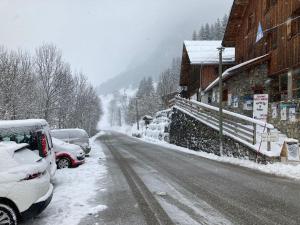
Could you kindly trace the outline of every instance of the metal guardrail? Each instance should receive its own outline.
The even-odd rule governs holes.
[[[253,146],[257,143],[257,126],[263,127],[269,134],[274,129],[273,125],[264,122],[259,120],[253,119],[249,117],[231,112],[223,109],[223,127],[224,131],[232,137],[241,142],[246,143]],[[176,106],[202,121],[207,125],[218,131],[219,131],[219,108],[199,102],[192,100],[188,100],[177,96],[175,102],[175,108]],[[271,147],[271,142],[268,142],[268,151]]]

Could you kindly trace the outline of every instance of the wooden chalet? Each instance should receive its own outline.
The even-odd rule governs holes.
[[[183,47],[182,59],[180,79],[180,85],[183,89],[182,96],[188,98],[192,98],[196,100],[200,100],[200,93],[213,81],[217,78],[218,74],[219,60],[219,56],[217,48],[221,46],[221,41],[185,41]],[[229,48],[225,50],[223,60],[223,64],[224,70],[234,65],[235,60],[234,57],[234,48]]]
[[[300,139],[300,53],[300,0],[234,0],[229,19],[222,44],[225,47],[235,47],[235,56],[237,65],[227,71],[223,74],[224,86],[223,100],[227,108],[252,116],[252,108],[248,105],[253,99],[253,94],[269,94],[270,109],[269,122],[273,123],[282,131],[287,133],[290,137],[294,137]],[[217,89],[217,83],[215,80],[204,92],[209,96],[216,95]]]

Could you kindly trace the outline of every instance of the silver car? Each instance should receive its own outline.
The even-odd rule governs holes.
[[[79,145],[84,151],[87,156],[90,153],[91,149],[91,148],[89,144],[89,137],[86,131],[82,129],[54,129],[50,131],[50,132],[52,136],[53,137],[64,141],[68,143]]]

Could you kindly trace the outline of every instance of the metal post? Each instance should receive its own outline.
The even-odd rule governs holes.
[[[269,140],[267,140],[267,151],[271,151],[271,141]],[[269,138],[271,132],[270,128],[267,128],[267,133]]]
[[[223,153],[223,108],[222,104],[223,98],[223,92],[222,75],[223,71],[222,62],[222,56],[224,49],[224,47],[220,47],[218,48],[219,54],[219,134],[220,150],[220,154],[222,157]]]
[[[138,100],[136,97],[136,116],[137,128],[139,131],[139,118],[138,105]]]
[[[256,143],[256,141],[257,137],[255,136],[257,136],[256,132],[257,134],[257,126],[254,122],[253,124],[253,145],[257,144]]]

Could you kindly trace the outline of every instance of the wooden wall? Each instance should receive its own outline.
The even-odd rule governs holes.
[[[218,66],[216,65],[210,65],[206,66],[203,66],[202,70],[202,74],[201,85],[202,89],[206,89],[209,85],[210,84],[218,77]]]
[[[236,59],[237,63],[241,63],[253,58],[269,53],[271,54],[270,68],[270,74],[274,74],[283,72],[289,68],[293,68],[300,65],[300,33],[290,38],[288,35],[288,25],[286,23],[291,16],[300,15],[300,0],[249,0],[247,5],[239,22],[239,29],[235,34]],[[270,29],[272,29],[264,33],[264,38],[257,43],[256,44],[256,39],[259,22],[261,22],[264,31]],[[237,23],[238,21],[229,21],[229,23]],[[270,8],[267,11],[267,4],[270,4]],[[238,17],[232,17],[232,20],[237,20]],[[225,39],[230,37],[225,35]],[[235,4],[239,4],[237,0]]]

